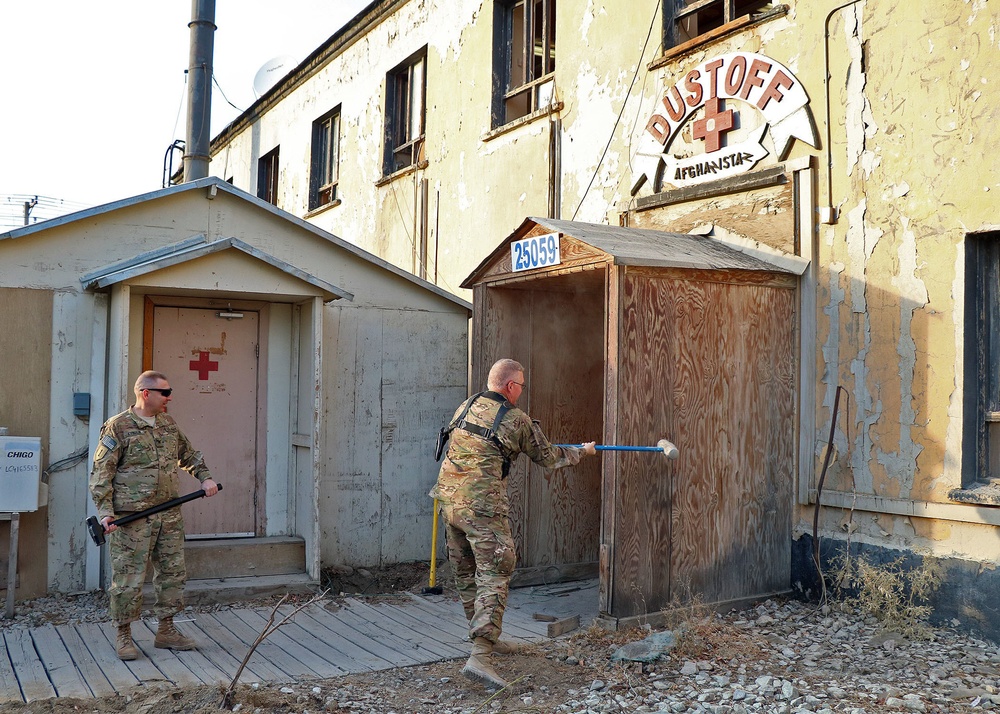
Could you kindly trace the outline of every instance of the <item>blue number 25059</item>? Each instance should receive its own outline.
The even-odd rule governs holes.
[[[560,247],[558,234],[547,234],[524,239],[511,243],[512,270],[515,272],[553,265],[560,264]]]

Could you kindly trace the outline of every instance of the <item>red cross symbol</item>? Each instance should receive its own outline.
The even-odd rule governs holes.
[[[733,110],[720,111],[721,105],[721,99],[717,97],[705,101],[705,116],[693,123],[693,138],[705,140],[706,144],[705,151],[709,153],[718,151],[721,147],[722,135],[733,128],[735,123]]]
[[[208,380],[210,372],[219,370],[219,361],[210,361],[210,353],[206,351],[200,351],[198,360],[190,360],[189,365],[190,371],[198,371],[198,380]]]

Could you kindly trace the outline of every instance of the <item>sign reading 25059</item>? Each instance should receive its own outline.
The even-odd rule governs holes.
[[[557,232],[523,239],[511,244],[512,271],[516,272],[559,264],[561,260],[560,253],[560,236]]]

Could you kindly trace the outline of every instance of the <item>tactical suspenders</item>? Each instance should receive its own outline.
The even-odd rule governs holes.
[[[440,460],[444,451],[444,447],[450,437],[450,433],[456,428],[479,436],[494,443],[497,447],[503,459],[502,478],[506,478],[509,472],[511,461],[497,436],[497,430],[503,418],[512,406],[505,398],[493,391],[484,391],[474,395],[467,401],[462,413],[448,425],[440,430],[435,456],[436,460]],[[482,396],[501,403],[491,428],[486,428],[466,420],[466,415],[475,401]]]

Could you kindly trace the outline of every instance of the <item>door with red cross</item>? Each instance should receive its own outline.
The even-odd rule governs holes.
[[[165,373],[174,392],[168,410],[196,448],[202,452],[215,480],[225,488],[215,497],[193,500],[182,507],[187,537],[243,537],[256,535],[258,507],[264,502],[257,484],[258,355],[259,317],[256,311],[154,306],[153,315],[152,369]],[[182,495],[200,488],[200,484],[182,471],[178,489]]]

